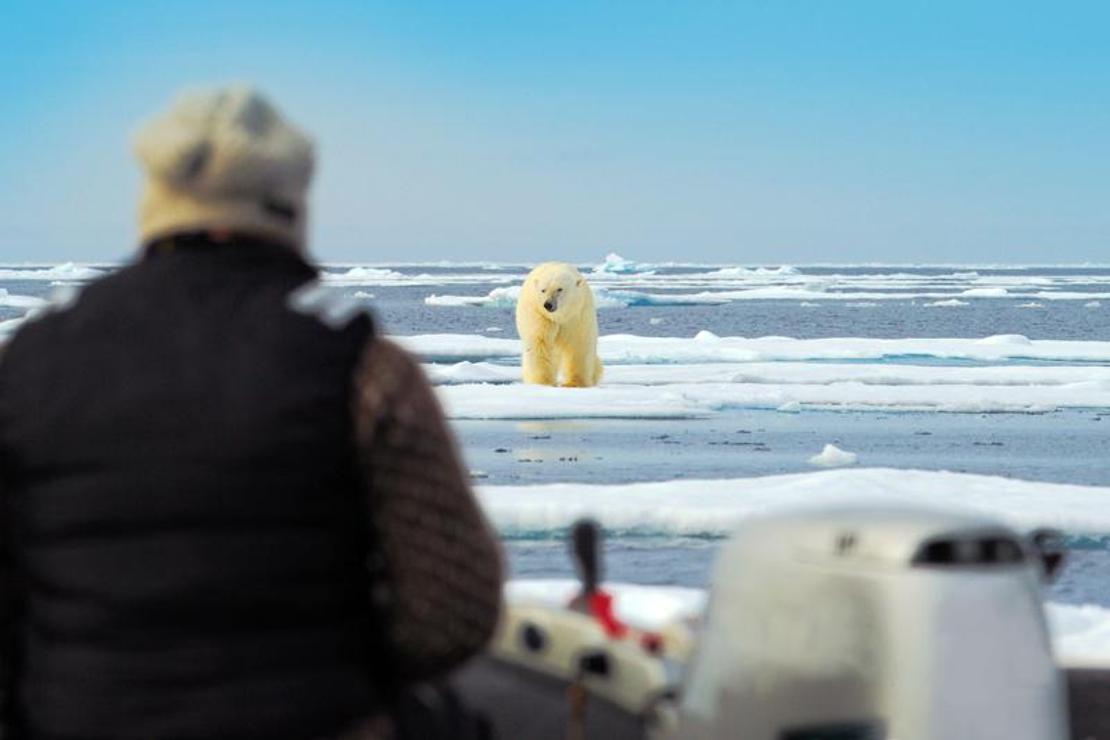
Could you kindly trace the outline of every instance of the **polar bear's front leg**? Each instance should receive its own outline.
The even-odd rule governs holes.
[[[597,384],[600,377],[599,362],[593,349],[589,348],[577,349],[571,350],[564,350],[561,363],[562,386],[567,387],[591,387]]]
[[[552,386],[556,384],[556,365],[551,346],[539,341],[524,344],[522,358],[522,378],[524,383],[546,385]]]

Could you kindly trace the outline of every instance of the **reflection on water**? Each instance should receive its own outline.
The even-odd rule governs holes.
[[[523,421],[515,424],[516,429],[523,433],[533,435],[549,435],[553,433],[583,432],[590,431],[595,425],[587,420],[560,419],[556,420]]]

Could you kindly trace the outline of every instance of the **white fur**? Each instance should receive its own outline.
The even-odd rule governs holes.
[[[548,262],[536,266],[525,279],[516,308],[516,325],[523,344],[522,361],[522,374],[524,383],[581,387],[597,385],[602,375],[602,364],[597,355],[598,326],[593,297],[589,284],[573,265],[559,262]],[[545,302],[553,305],[554,311],[544,307]]]

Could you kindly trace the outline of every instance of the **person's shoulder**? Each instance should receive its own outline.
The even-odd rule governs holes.
[[[327,285],[319,279],[313,279],[298,286],[288,293],[285,302],[286,307],[292,312],[312,319],[328,329],[335,331],[342,331],[349,328],[354,324],[372,325],[372,320],[369,308],[361,299],[346,294],[342,291]]]

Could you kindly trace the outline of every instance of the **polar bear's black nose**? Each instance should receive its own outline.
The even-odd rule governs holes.
[[[556,304],[552,301],[544,301],[543,307],[549,312],[553,312],[556,308]]]

